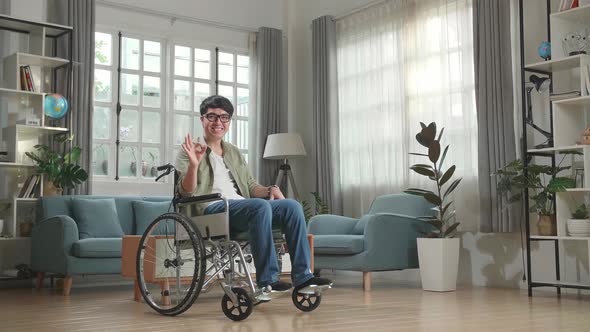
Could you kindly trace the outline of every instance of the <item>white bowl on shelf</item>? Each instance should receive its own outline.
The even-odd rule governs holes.
[[[572,236],[581,237],[590,236],[590,219],[568,219],[566,223],[567,225],[567,230],[569,235]]]

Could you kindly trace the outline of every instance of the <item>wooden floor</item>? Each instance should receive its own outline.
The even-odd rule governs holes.
[[[590,331],[590,296],[565,295],[558,297],[552,292],[538,292],[530,300],[523,291],[517,290],[482,288],[463,288],[451,293],[430,293],[411,286],[374,281],[372,291],[363,293],[359,278],[342,277],[334,279],[336,286],[325,294],[319,309],[310,313],[301,313],[293,306],[290,295],[256,307],[253,313],[245,322],[230,322],[223,314],[220,307],[221,293],[218,287],[208,293],[202,293],[192,309],[177,317],[166,317],[158,315],[142,303],[133,302],[132,286],[74,288],[70,297],[63,297],[55,290],[46,289],[40,292],[28,289],[0,290],[0,331],[238,331],[242,332],[285,331],[477,331]]]

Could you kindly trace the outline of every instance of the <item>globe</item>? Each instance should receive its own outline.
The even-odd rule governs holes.
[[[538,53],[540,57],[547,61],[548,60],[551,58],[551,46],[550,42],[544,41],[543,41],[538,48]]]
[[[45,115],[55,119],[59,119],[63,117],[68,112],[69,108],[68,102],[65,97],[59,94],[46,94],[44,102],[44,111]]]

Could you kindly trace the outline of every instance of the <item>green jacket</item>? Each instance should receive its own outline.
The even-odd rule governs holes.
[[[254,179],[249,169],[243,156],[237,147],[222,140],[221,143],[223,151],[223,159],[225,164],[229,170],[239,189],[239,194],[245,198],[251,198],[250,193],[253,188],[260,185]],[[205,156],[199,165],[197,173],[197,186],[193,192],[188,192],[183,189],[181,184],[187,171],[189,164],[188,156],[184,150],[180,150],[176,160],[175,168],[180,172],[179,192],[183,196],[196,196],[210,194],[212,191],[214,176],[209,157],[211,150],[208,146]],[[196,209],[198,214],[202,214],[204,206]]]

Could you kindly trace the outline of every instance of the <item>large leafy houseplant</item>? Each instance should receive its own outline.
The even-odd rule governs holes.
[[[410,153],[410,154],[428,158],[431,164],[414,164],[409,168],[419,174],[427,177],[435,183],[435,191],[425,189],[413,188],[406,189],[405,193],[422,196],[429,202],[435,205],[433,209],[437,212],[434,216],[424,216],[419,218],[433,226],[435,230],[427,233],[427,237],[434,238],[441,238],[450,237],[459,225],[459,222],[454,222],[455,210],[450,206],[454,203],[450,198],[452,193],[457,187],[461,181],[461,177],[452,181],[451,180],[456,169],[456,165],[452,165],[444,171],[444,163],[449,147],[447,144],[441,156],[441,148],[440,141],[444,131],[444,127],[436,138],[437,130],[436,123],[432,122],[427,126],[421,122],[422,130],[415,136],[418,143],[428,149],[427,153]]]
[[[525,167],[521,159],[516,159],[494,173],[498,177],[497,184],[497,190],[500,195],[506,198],[508,203],[513,203],[521,200],[525,189],[530,190],[530,197],[531,204],[529,208],[529,212],[536,213],[540,216],[551,216],[555,214],[554,198],[556,193],[575,187],[575,180],[568,177],[558,176],[559,173],[570,168],[569,166],[560,166],[567,154],[578,154],[580,153],[572,150],[567,152],[563,152],[564,156],[557,166],[545,165],[529,164]]]
[[[55,188],[65,190],[72,188],[88,179],[88,173],[76,163],[80,160],[81,148],[77,147],[72,147],[69,153],[62,154],[58,153],[48,146],[43,144],[34,145],[35,152],[26,152],[25,154],[37,164],[37,172],[45,176],[45,181],[52,183]],[[65,137],[57,137],[56,141],[63,144],[64,150],[68,142],[73,140],[73,136]]]

